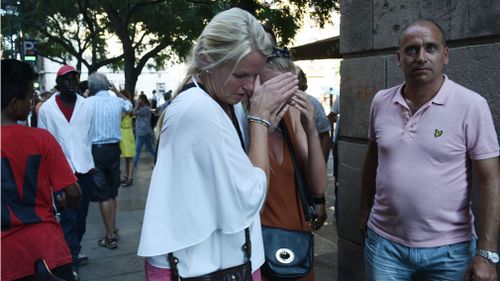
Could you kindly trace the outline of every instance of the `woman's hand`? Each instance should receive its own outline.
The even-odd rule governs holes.
[[[291,73],[283,73],[269,80],[262,84],[260,84],[260,79],[257,77],[254,88],[254,92],[250,101],[251,105],[249,114],[252,115],[258,116],[267,120],[271,119],[271,114],[274,114],[273,119],[280,118],[284,115],[283,108],[286,113],[286,105],[292,96],[297,90],[298,81],[297,76]]]
[[[313,228],[315,231],[320,229],[324,224],[327,218],[326,206],[323,202],[322,204],[315,204],[314,207],[316,215],[317,216],[313,222]]]
[[[290,104],[296,108],[301,112],[301,122],[304,129],[307,135],[311,135],[316,134],[317,131],[316,126],[314,112],[314,108],[311,103],[307,93],[299,90],[295,94],[292,98]]]
[[[285,104],[283,107],[279,108],[274,111],[270,113],[269,118],[271,125],[269,129],[269,133],[271,133],[278,127],[279,123],[288,110],[290,106],[289,104]]]

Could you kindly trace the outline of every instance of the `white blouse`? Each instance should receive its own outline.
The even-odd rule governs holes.
[[[153,266],[169,269],[166,254],[172,251],[179,260],[178,268],[180,276],[187,277],[205,274],[221,269],[244,263],[244,254],[241,248],[245,240],[244,229],[249,226],[252,246],[251,262],[253,272],[264,263],[264,255],[259,212],[263,204],[267,190],[267,180],[263,170],[253,166],[242,147],[236,130],[230,119],[219,105],[202,89],[195,87],[182,92],[169,106],[166,114],[160,139],[157,162],[153,172],[146,206],[138,255],[146,257]]]

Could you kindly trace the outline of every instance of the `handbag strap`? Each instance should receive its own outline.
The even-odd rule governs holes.
[[[169,264],[172,271],[172,280],[177,281],[183,280],[182,279],[178,273],[178,269],[177,264],[179,263],[179,259],[178,258],[174,256],[172,252],[168,253],[167,258]],[[249,227],[245,228],[245,242],[242,247],[242,249],[245,255],[245,263],[250,262],[251,254],[251,244],[249,228],[247,228]]]
[[[310,206],[312,202],[312,198],[309,193],[303,178],[300,169],[298,165],[294,148],[291,139],[289,132],[285,123],[281,119],[279,126],[282,132],[283,136],[290,151],[292,163],[293,163],[294,172],[296,187],[298,191],[302,207],[304,214],[305,220],[309,222],[311,221],[311,217],[312,210],[310,210]],[[307,199],[310,198],[310,200]]]

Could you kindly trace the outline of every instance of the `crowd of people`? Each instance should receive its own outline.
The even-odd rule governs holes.
[[[321,228],[326,219],[325,196],[327,185],[327,163],[331,148],[331,125],[319,102],[306,93],[307,81],[305,73],[295,65],[288,49],[278,47],[272,30],[241,9],[233,8],[217,14],[206,26],[195,42],[187,62],[187,71],[172,99],[169,92],[165,97],[165,105],[158,107],[141,93],[133,107],[130,92],[116,89],[103,73],[91,73],[86,83],[79,83],[80,74],[73,66],[63,65],[56,74],[57,92],[43,99],[35,109],[37,129],[21,125],[32,109],[33,82],[38,77],[28,63],[2,59],[2,280],[35,280],[34,261],[44,259],[52,273],[65,280],[78,280],[78,267],[86,258],[80,251],[90,202],[98,202],[105,230],[97,244],[108,249],[117,249],[120,237],[116,219],[118,189],[133,185],[133,170],[138,165],[143,144],[155,159],[144,216],[138,254],[145,258],[145,276],[148,281],[172,280],[315,280],[313,232]],[[404,29],[399,39],[398,61],[405,77],[404,84],[376,93],[371,107],[368,149],[364,165],[360,225],[365,241],[365,271],[367,280],[410,280],[415,273],[425,280],[496,280],[497,241],[500,225],[500,174],[498,138],[487,102],[479,95],[451,81],[443,72],[443,66],[449,62],[444,31],[431,21],[417,21]],[[471,168],[475,168],[479,186],[479,229],[475,232],[471,207]],[[338,173],[338,151],[334,149],[335,167]],[[120,156],[124,158],[125,168],[121,178]]]
[[[116,200],[119,186],[127,187],[133,185],[133,173],[132,160],[136,154],[136,135],[132,128],[133,118],[142,114],[139,109],[133,109],[130,94],[124,90],[118,91],[103,73],[94,73],[89,76],[87,81],[80,82],[80,74],[73,66],[63,65],[56,74],[56,91],[42,93],[38,99],[33,98],[33,81],[38,77],[28,64],[14,60],[2,60],[2,103],[7,109],[12,99],[16,98],[13,116],[5,117],[9,119],[18,118],[14,123],[20,126],[4,126],[2,121],[2,158],[17,157],[16,159],[2,161],[2,207],[2,230],[2,243],[21,243],[22,233],[13,237],[10,233],[15,233],[23,224],[42,223],[41,230],[47,228],[55,243],[62,243],[56,239],[61,232],[66,247],[55,249],[46,253],[40,250],[25,256],[19,256],[11,262],[2,263],[2,280],[18,279],[23,274],[33,272],[32,265],[10,266],[15,262],[24,259],[31,261],[30,257],[43,258],[56,275],[64,274],[63,278],[69,281],[67,272],[60,269],[60,262],[66,258],[66,250],[70,255],[69,272],[73,279],[78,280],[78,270],[80,265],[88,262],[88,257],[80,252],[82,239],[86,230],[86,220],[90,202],[98,202],[104,224],[105,234],[103,238],[97,241],[98,245],[111,249],[117,248],[119,235],[116,225]],[[16,199],[20,196],[15,193],[19,175],[24,173],[29,182],[22,193],[29,191],[35,201]],[[17,107],[20,101],[32,104],[26,110],[26,114],[31,115],[30,125],[44,130],[35,129],[31,131],[24,121],[29,117],[18,116]],[[20,136],[23,140],[25,134],[32,135],[33,143],[21,142],[22,146],[16,149],[23,153],[13,155],[11,150]],[[43,214],[38,220],[31,218],[24,220],[25,208],[30,208]],[[36,166],[24,167],[27,153],[39,154],[41,158],[30,164]],[[9,246],[2,249],[2,260],[6,261],[14,254]],[[120,179],[120,156],[125,159],[124,178]],[[61,229],[50,230],[50,225],[57,221]],[[36,143],[45,137],[47,131],[56,143],[50,139]],[[152,131],[150,120],[142,121]],[[8,132],[21,130],[18,136]],[[149,147],[151,154],[155,153],[150,142]],[[12,170],[10,178],[5,174],[8,170]],[[41,149],[36,151],[23,145]],[[71,172],[72,177],[68,177],[66,170]],[[52,161],[62,161],[58,166]],[[42,170],[39,163],[45,163]],[[43,204],[37,201],[43,198]],[[54,175],[55,171],[62,175]],[[8,231],[11,226],[14,230]],[[142,99],[138,104],[143,104]]]

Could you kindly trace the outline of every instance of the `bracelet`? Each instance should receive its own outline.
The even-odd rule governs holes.
[[[271,127],[271,122],[268,122],[270,121],[264,119],[257,116],[252,115],[248,115],[247,118],[248,122],[253,122],[264,125],[265,126],[268,128]]]
[[[313,200],[314,205],[319,205],[324,204],[326,203],[326,199],[324,195],[321,197],[314,197],[312,198]]]
[[[248,122],[252,122],[258,124],[260,124],[264,126],[269,129],[269,125],[268,124],[264,122],[259,120],[249,119]]]

